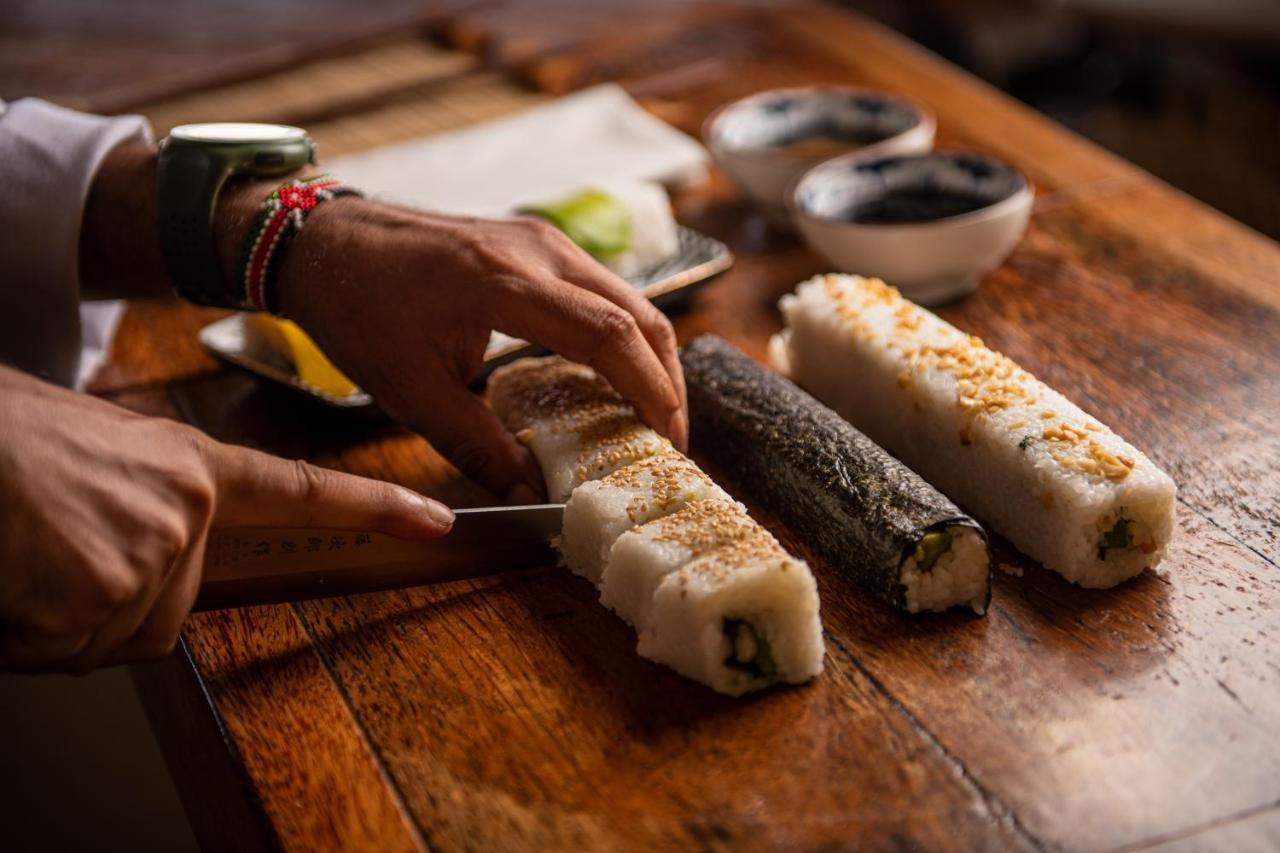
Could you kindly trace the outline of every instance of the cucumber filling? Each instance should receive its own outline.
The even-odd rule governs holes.
[[[745,672],[754,678],[773,678],[777,673],[777,668],[768,642],[748,621],[737,619],[724,619],[722,629],[730,644],[730,652],[724,663],[727,667]]]
[[[1105,560],[1108,551],[1118,549],[1127,549],[1133,547],[1132,521],[1121,516],[1111,528],[1103,533],[1098,545],[1098,556],[1100,560]]]
[[[946,529],[925,533],[915,548],[914,555],[917,569],[922,572],[930,571],[941,557],[949,550],[953,542],[954,536]]]

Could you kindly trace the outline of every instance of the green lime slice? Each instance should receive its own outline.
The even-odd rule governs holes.
[[[553,223],[575,243],[597,259],[612,258],[628,250],[632,241],[632,220],[629,212],[614,196],[597,189],[587,189],[572,196],[556,201],[522,207],[518,212],[542,217]]]

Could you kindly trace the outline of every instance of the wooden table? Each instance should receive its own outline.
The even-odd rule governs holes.
[[[278,846],[295,849],[619,848],[1266,849],[1280,844],[1280,433],[1280,249],[874,25],[830,7],[652,2],[625,8],[608,2],[574,13],[566,3],[488,3],[441,10],[436,30],[447,40],[553,94],[609,78],[621,80],[654,112],[690,132],[721,101],[772,85],[838,80],[902,92],[937,112],[940,142],[990,151],[1022,167],[1038,189],[1037,209],[1019,250],[969,298],[940,312],[1058,387],[1144,449],[1179,482],[1179,531],[1163,568],[1105,593],[1076,589],[1003,547],[990,615],[905,618],[862,596],[771,519],[761,518],[816,568],[826,632],[826,672],[811,685],[730,701],[635,656],[632,631],[600,605],[589,585],[553,567],[475,582],[192,617],[178,655],[135,671],[200,837],[213,849]],[[417,438],[391,426],[340,421],[210,360],[192,338],[211,313],[169,303],[133,306],[96,392],[141,411],[190,417],[219,436],[402,483],[462,504],[486,500]],[[731,244],[738,265],[702,291],[676,325],[683,338],[714,329],[758,356],[777,323],[776,298],[824,265],[790,237],[772,233],[720,176],[677,199],[680,219]],[[433,97],[419,86],[402,97]]]

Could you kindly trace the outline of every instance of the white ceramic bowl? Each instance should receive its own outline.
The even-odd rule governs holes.
[[[863,158],[928,152],[932,147],[936,124],[932,115],[917,105],[896,96],[872,90],[838,86],[817,86],[763,91],[723,106],[709,116],[703,128],[703,139],[717,163],[749,198],[759,205],[772,224],[792,228],[786,200],[790,185],[801,175],[831,155],[801,156],[779,150],[779,146],[819,134],[842,138],[871,140],[845,156]]]
[[[917,156],[876,158],[838,157],[813,168],[796,182],[790,196],[790,206],[798,229],[809,246],[841,272],[881,278],[918,303],[932,306],[974,291],[982,275],[998,266],[1009,255],[1026,229],[1035,196],[1030,182],[1019,171],[988,155],[961,151],[941,151]],[[915,192],[971,199],[981,206],[966,212],[923,221],[853,221],[859,214],[897,194]]]

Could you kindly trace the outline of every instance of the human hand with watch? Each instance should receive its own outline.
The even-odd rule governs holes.
[[[687,433],[684,387],[672,327],[659,310],[547,223],[537,219],[488,220],[424,212],[326,191],[290,240],[277,244],[259,300],[301,325],[344,372],[372,395],[387,414],[421,434],[458,468],[507,503],[538,503],[545,487],[532,456],[469,389],[493,329],[525,339],[596,368],[632,403],[645,422],[683,447]],[[0,523],[0,557],[9,567],[0,573],[0,669],[79,671],[167,652],[197,593],[203,544],[211,527],[250,524],[331,526],[422,539],[446,534],[453,517],[446,507],[402,488],[220,444],[182,424],[132,414],[0,367],[0,385],[10,403],[0,415],[0,499],[13,509]],[[241,308],[261,304],[247,298],[243,272],[246,236],[262,230],[264,199],[287,182],[315,180],[311,142],[297,129],[255,125],[204,125],[176,130],[160,149],[139,143],[120,144],[103,162],[87,199],[80,242],[81,290],[86,297],[149,296],[176,290],[197,302]]]

